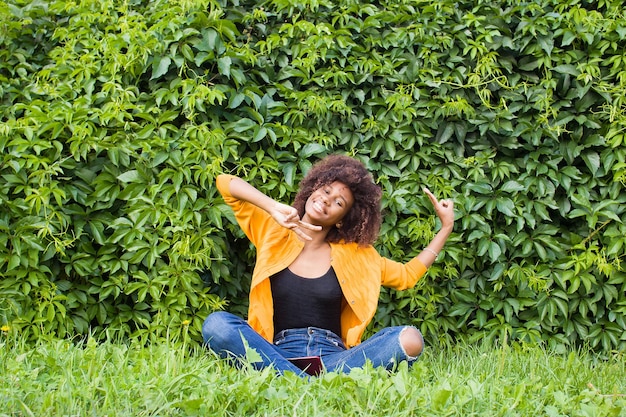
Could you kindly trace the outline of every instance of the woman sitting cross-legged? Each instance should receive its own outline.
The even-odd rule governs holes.
[[[217,186],[225,201],[232,209],[240,226],[256,248],[257,257],[251,283],[248,321],[227,312],[214,312],[206,318],[202,331],[206,345],[221,356],[239,361],[245,359],[247,348],[256,350],[263,361],[252,363],[257,369],[272,366],[281,374],[287,371],[302,373],[289,359],[312,356],[320,357],[325,370],[349,372],[353,368],[362,366],[368,361],[374,365],[392,369],[402,360],[412,364],[422,352],[425,345],[420,331],[411,325],[385,328],[361,343],[362,336],[376,310],[381,286],[402,290],[413,287],[435,260],[453,229],[454,218],[453,201],[438,200],[428,189],[424,189],[443,225],[425,249],[405,264],[381,256],[372,245],[377,239],[381,223],[381,190],[362,163],[348,156],[330,155],[315,164],[302,181],[293,206],[275,201],[238,177],[221,174],[217,180]]]

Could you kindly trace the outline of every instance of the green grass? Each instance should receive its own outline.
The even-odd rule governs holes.
[[[34,345],[0,336],[0,359],[2,373],[0,380],[0,416],[370,416],[626,416],[626,368],[624,354],[612,353],[603,357],[587,352],[552,353],[543,348],[518,345],[498,347],[460,345],[453,349],[442,351],[428,349],[411,369],[403,367],[394,373],[368,368],[345,375],[330,373],[310,382],[291,375],[278,378],[270,371],[234,370],[203,349],[186,349],[182,343],[166,343],[144,347],[109,342],[98,344],[91,340],[78,344],[63,340],[42,341]]]

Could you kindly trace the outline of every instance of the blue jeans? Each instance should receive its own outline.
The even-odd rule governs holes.
[[[242,318],[227,312],[216,312],[209,315],[204,322],[202,332],[206,346],[224,358],[232,359],[237,364],[246,360],[246,344],[249,349],[254,349],[261,357],[260,361],[250,363],[256,370],[271,366],[280,374],[289,371],[302,375],[302,371],[287,360],[290,358],[308,356],[320,356],[326,370],[348,372],[353,368],[362,367],[368,361],[377,367],[383,367],[392,371],[400,361],[407,361],[410,366],[418,358],[407,355],[400,343],[400,334],[407,326],[398,326],[385,328],[357,346],[347,349],[339,336],[330,331],[313,327],[283,330],[276,335],[273,344],[264,339]]]

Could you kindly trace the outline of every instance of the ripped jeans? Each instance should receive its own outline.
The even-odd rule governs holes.
[[[276,334],[273,345],[263,338],[241,318],[228,312],[216,312],[209,315],[203,325],[202,332],[205,345],[223,358],[235,359],[235,363],[246,358],[246,347],[253,349],[260,355],[260,361],[250,363],[256,369],[273,366],[280,375],[287,371],[302,374],[301,370],[289,362],[288,358],[307,356],[320,356],[327,371],[349,372],[353,368],[362,367],[368,361],[375,366],[393,370],[400,361],[407,361],[409,366],[418,358],[407,355],[400,343],[400,334],[407,326],[398,326],[385,328],[355,347],[347,349],[339,336],[330,331],[314,327],[284,330]]]

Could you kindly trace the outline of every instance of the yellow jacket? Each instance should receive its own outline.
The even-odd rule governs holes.
[[[377,307],[381,285],[400,290],[412,287],[426,273],[426,267],[416,258],[404,264],[382,257],[371,244],[364,247],[354,243],[331,244],[331,264],[336,273],[346,301],[341,314],[342,339],[348,348],[359,344],[365,329],[373,317]],[[249,301],[248,323],[265,339],[272,342],[274,334],[273,321],[273,301],[271,291],[270,276],[288,267],[297,257],[304,245],[294,232],[277,224],[267,212],[247,202],[236,199],[230,194],[229,187],[230,180],[235,177],[228,175],[220,175],[217,179],[217,186],[225,201],[233,210],[238,223],[248,238],[256,246],[257,256],[252,278]]]

